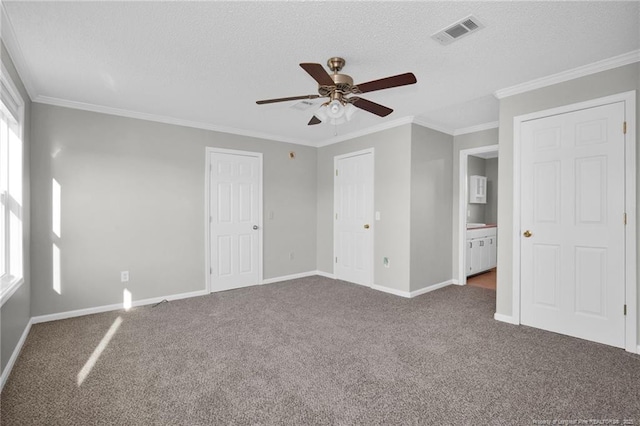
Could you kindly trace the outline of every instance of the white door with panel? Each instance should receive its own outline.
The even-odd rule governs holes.
[[[260,284],[261,274],[261,211],[262,159],[260,155],[210,152],[210,239],[211,291],[220,291]]]
[[[335,264],[334,273],[337,279],[343,280],[369,286],[373,285],[373,213],[374,177],[374,156],[372,151],[348,156],[335,157],[336,170],[334,184],[334,260]]]
[[[624,348],[625,330],[624,310],[625,296],[625,174],[624,103],[620,102],[524,122],[521,127],[521,323],[543,329]]]

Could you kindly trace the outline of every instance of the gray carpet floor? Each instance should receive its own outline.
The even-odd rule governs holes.
[[[494,321],[495,291],[478,288],[450,286],[409,300],[351,284],[316,276],[287,282],[242,289],[150,306],[34,325],[0,398],[1,425],[153,425],[270,424],[457,424],[533,424],[537,421],[629,420],[640,426],[640,357],[615,348],[522,326],[515,326]],[[120,324],[90,371],[85,365],[113,324]],[[79,372],[84,371],[84,381],[78,385]]]

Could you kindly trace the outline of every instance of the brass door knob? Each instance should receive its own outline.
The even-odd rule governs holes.
[[[532,236],[532,233],[528,230],[526,230],[523,234],[524,237],[528,238]]]
[[[370,227],[370,225],[369,224],[365,224],[364,227],[364,229],[369,229]]]

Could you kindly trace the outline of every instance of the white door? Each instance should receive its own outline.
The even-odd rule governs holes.
[[[259,284],[261,279],[261,208],[262,160],[260,155],[210,152],[210,239],[211,291],[219,291]]]
[[[369,286],[373,283],[373,196],[374,159],[373,151],[356,155],[336,157],[335,161],[336,169],[334,184],[334,198],[335,212],[334,243],[335,263],[334,274],[338,279]]]
[[[624,208],[625,173],[623,124],[624,120],[624,103],[620,102],[525,122],[521,126],[521,287],[521,320],[523,324],[624,348],[625,255]]]

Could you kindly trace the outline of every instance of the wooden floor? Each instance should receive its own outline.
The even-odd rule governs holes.
[[[467,278],[467,285],[484,288],[487,289],[496,290],[496,267],[486,272],[472,276]]]

